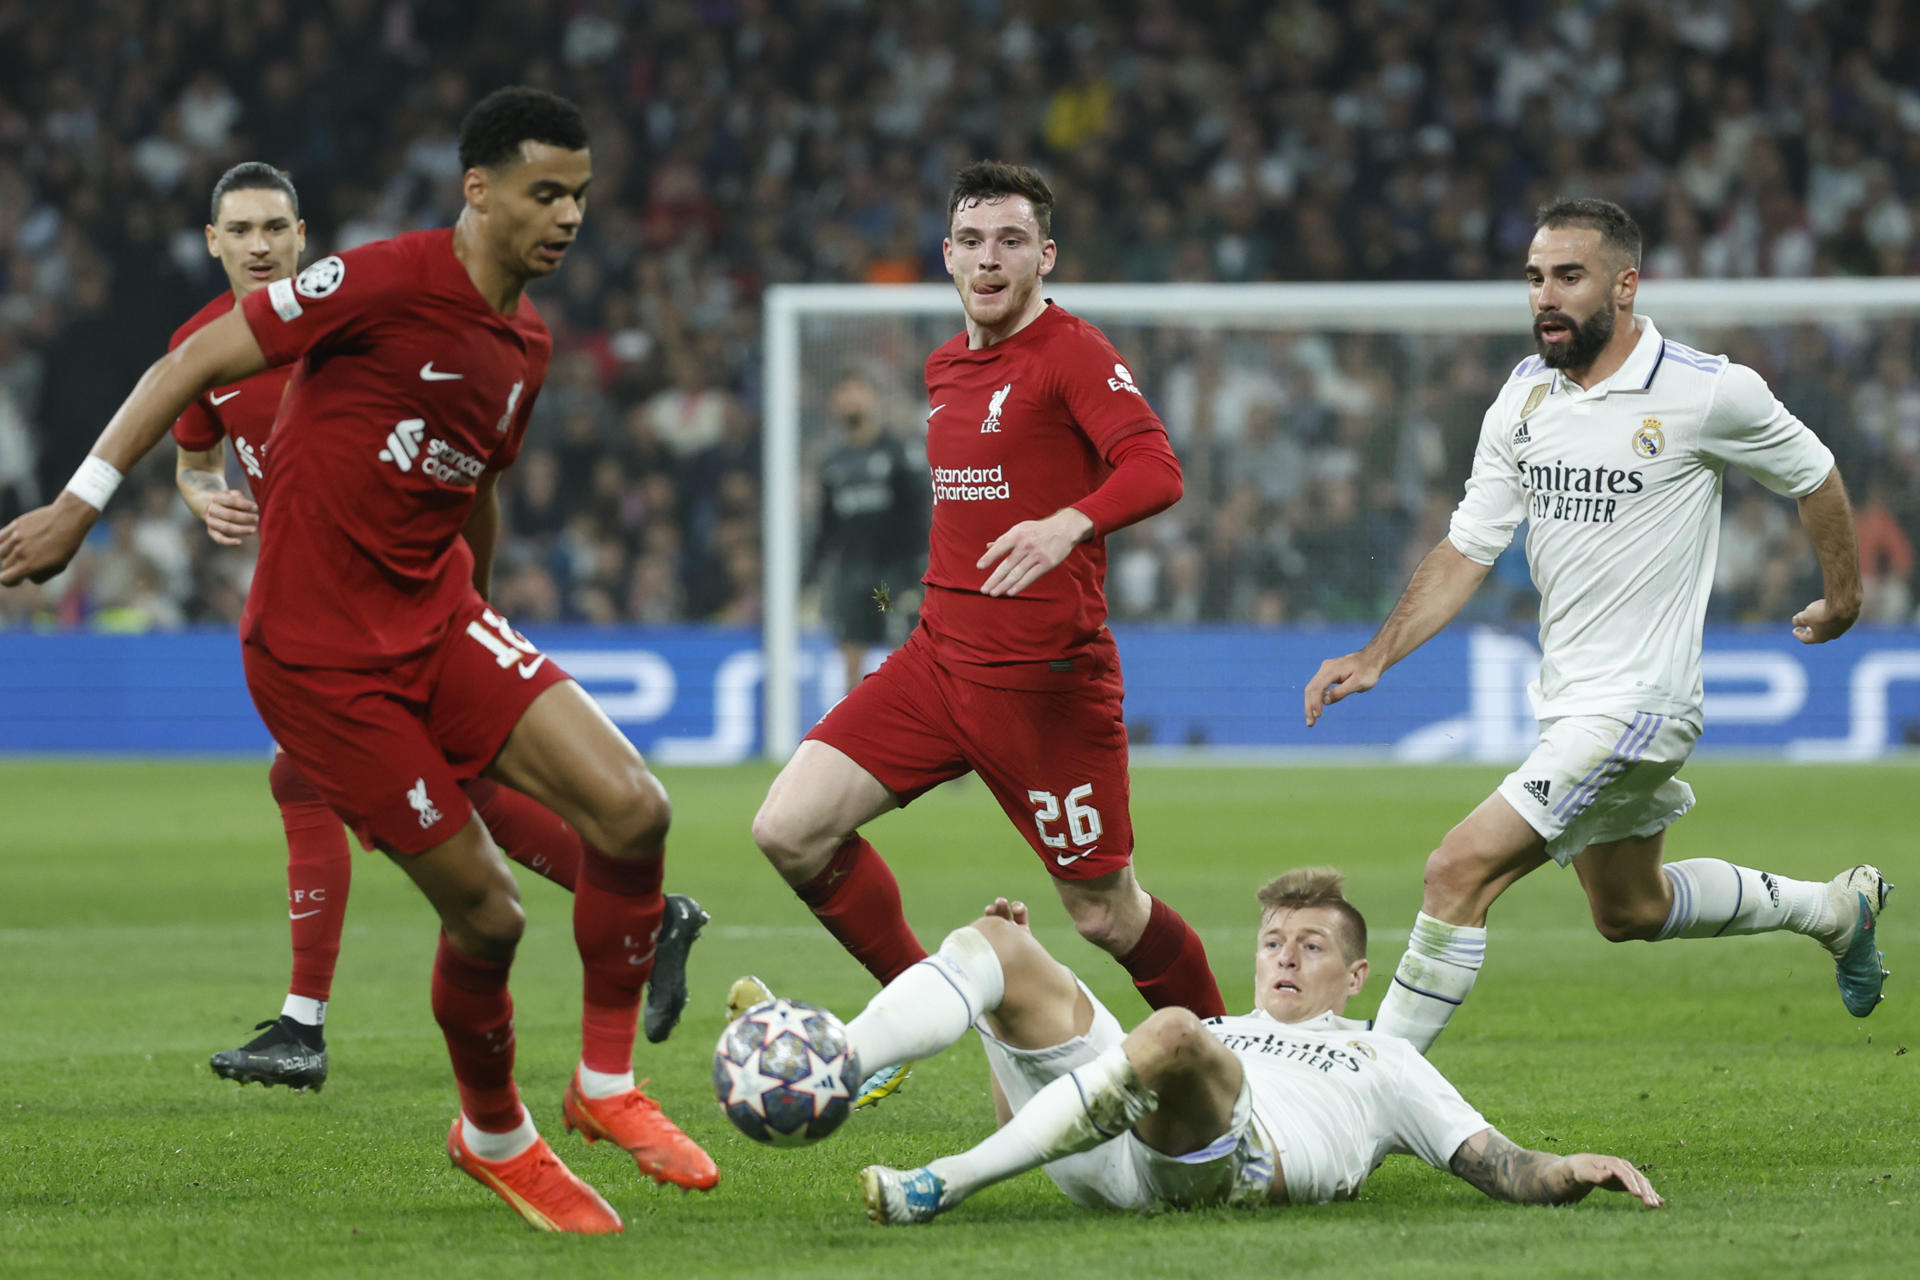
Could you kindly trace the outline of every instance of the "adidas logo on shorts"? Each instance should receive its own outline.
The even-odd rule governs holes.
[[[1524,790],[1543,806],[1549,803],[1550,781],[1545,779],[1537,779],[1522,783]]]

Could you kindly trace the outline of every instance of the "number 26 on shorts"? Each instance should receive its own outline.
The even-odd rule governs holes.
[[[1043,843],[1053,849],[1065,849],[1070,842],[1075,848],[1086,849],[1098,843],[1102,833],[1102,823],[1098,808],[1082,802],[1091,798],[1093,783],[1075,786],[1065,797],[1064,812],[1066,830],[1062,832],[1050,830],[1048,825],[1063,817],[1061,799],[1049,791],[1029,790],[1027,800],[1035,806],[1034,820]],[[1060,865],[1065,865],[1075,858],[1065,858]]]
[[[534,646],[510,626],[505,619],[489,609],[484,609],[481,618],[469,622],[467,634],[494,654],[499,666],[505,670],[519,663],[518,670],[523,679],[530,679],[547,659]]]

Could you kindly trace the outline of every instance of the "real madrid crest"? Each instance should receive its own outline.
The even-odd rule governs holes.
[[[1653,416],[1644,419],[1634,434],[1632,442],[1633,451],[1640,457],[1651,459],[1660,455],[1664,449],[1665,442],[1661,419]]]

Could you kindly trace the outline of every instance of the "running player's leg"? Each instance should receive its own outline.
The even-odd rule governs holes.
[[[1874,867],[1858,866],[1827,882],[1806,881],[1710,858],[1663,863],[1665,830],[1643,837],[1632,837],[1591,845],[1572,861],[1589,900],[1596,929],[1610,941],[1721,937],[1778,931],[1798,932],[1819,941],[1834,956],[1843,1001],[1856,1016],[1867,1016],[1879,1002],[1883,973],[1873,939],[1874,924],[1889,888]]]
[[[245,1083],[284,1084],[296,1089],[320,1088],[329,1071],[323,1024],[339,950],[351,874],[351,856],[343,824],[284,753],[276,752],[269,774],[270,788],[279,808],[288,847],[288,905],[292,952],[292,974],[280,1017],[255,1028],[261,1033],[241,1047],[211,1055],[210,1064],[216,1074]]]
[[[582,1054],[563,1103],[567,1125],[594,1141],[610,1139],[632,1154],[644,1175],[686,1187],[709,1189],[719,1181],[711,1158],[669,1120],[634,1081],[633,1056],[643,989],[653,970],[665,901],[662,889],[665,841],[671,814],[665,791],[636,749],[574,681],[564,679],[540,692],[521,712],[488,770],[493,777],[555,811],[577,829],[584,840],[573,914],[575,940],[583,968]]]
[[[942,715],[943,702],[932,663],[912,639],[838,703],[811,732],[776,779],[753,822],[754,839],[764,855],[835,938],[884,985],[926,955],[905,920],[897,883],[889,867],[857,830],[872,818],[911,801],[931,787],[968,771]]]
[[[1449,832],[1427,859],[1422,909],[1417,916],[1408,943],[1374,1021],[1375,1029],[1405,1038],[1425,1053],[1470,993],[1484,958],[1488,908],[1508,886],[1547,860],[1545,841],[1502,794],[1495,792]]]
[[[948,694],[965,734],[971,760],[1000,805],[1042,861],[1080,935],[1117,959],[1151,1007],[1187,1007],[1203,1017],[1224,1015],[1225,1008],[1199,936],[1175,910],[1145,891],[1134,873],[1127,738],[1121,709],[1122,697],[1117,671],[1072,691],[1003,690],[949,681]]]
[[[530,798],[483,776],[463,782],[462,788],[496,842],[510,859],[569,891],[574,891],[584,853],[580,835],[554,812]]]

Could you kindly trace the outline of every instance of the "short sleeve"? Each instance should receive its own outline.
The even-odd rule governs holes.
[[[1460,553],[1479,564],[1492,565],[1511,542],[1513,533],[1525,514],[1526,492],[1520,480],[1499,399],[1486,411],[1464,497],[1452,515],[1448,538]]]
[[[225,440],[225,433],[217,419],[206,407],[203,394],[191,402],[172,427],[173,438],[180,448],[196,452],[206,452]]]
[[[1091,326],[1085,326],[1058,345],[1057,386],[1073,420],[1104,459],[1123,438],[1147,430],[1165,431],[1164,425],[1147,401],[1132,372],[1105,337]]]
[[[1449,1170],[1452,1158],[1462,1144],[1477,1133],[1489,1127],[1484,1117],[1470,1105],[1444,1076],[1408,1044],[1400,1061],[1400,1087],[1396,1096],[1398,1111],[1394,1149],[1414,1156],[1441,1170]]]
[[[401,251],[389,241],[380,241],[316,261],[292,278],[279,280],[246,296],[240,307],[270,366],[288,363],[313,350],[339,346],[352,341],[403,286],[408,273]]]
[[[1702,423],[1699,448],[1704,456],[1735,466],[1776,493],[1799,499],[1818,489],[1834,466],[1833,454],[1818,437],[1774,396],[1762,376],[1747,366],[1731,363],[1720,377],[1712,403]]]

